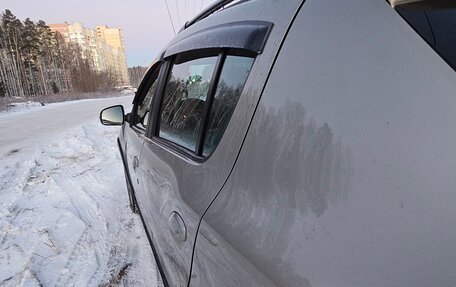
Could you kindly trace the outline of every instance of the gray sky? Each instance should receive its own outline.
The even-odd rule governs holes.
[[[138,65],[147,66],[167,42],[171,40],[174,34],[165,4],[165,0],[37,0],[0,0],[0,11],[2,12],[6,9],[10,9],[15,16],[23,21],[28,17],[33,21],[44,20],[47,24],[69,22],[67,23],[80,22],[87,28],[94,28],[98,25],[105,25],[123,28],[127,55],[127,62],[129,67]],[[167,0],[176,31],[184,24],[185,20],[189,20],[203,8],[215,0]],[[179,18],[177,12],[179,8]]]

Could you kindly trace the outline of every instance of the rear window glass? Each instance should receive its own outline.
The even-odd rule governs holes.
[[[203,156],[207,156],[213,152],[220,141],[229,122],[232,114],[235,108],[244,86],[254,60],[253,58],[242,57],[238,56],[227,56],[222,70],[210,112],[209,122],[203,151]]]
[[[413,3],[398,5],[394,7],[400,15],[413,27],[415,31],[423,37],[426,41],[452,68],[456,70],[456,1],[418,1]]]
[[[162,104],[159,134],[160,137],[180,145],[192,151],[195,151],[198,137],[203,118],[203,112],[210,84],[217,60],[217,57],[207,57],[180,63],[176,62],[173,67],[166,87]]]

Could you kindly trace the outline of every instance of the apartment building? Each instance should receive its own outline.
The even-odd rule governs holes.
[[[69,30],[69,24],[65,22],[66,23],[56,24],[50,24],[49,26],[52,31],[57,32],[62,35],[63,39],[68,43],[70,41]]]
[[[128,71],[126,59],[125,45],[124,42],[123,32],[121,28],[112,28],[105,25],[96,27],[96,34],[98,39],[105,42],[114,49],[118,49],[114,53],[116,67],[115,68],[118,78],[121,78],[124,83],[129,83]]]
[[[82,57],[88,60],[93,69],[97,71],[109,71],[114,75],[119,86],[129,85],[129,81],[124,42],[121,28],[110,28],[106,26],[98,26],[96,31],[92,29],[84,27],[81,23],[76,22],[72,24],[62,23],[49,25],[50,29],[61,34],[66,43],[77,43],[81,50]]]

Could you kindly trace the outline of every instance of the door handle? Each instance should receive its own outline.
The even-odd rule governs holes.
[[[170,216],[168,220],[168,225],[172,235],[174,239],[180,242],[182,242],[186,241],[187,233],[187,231],[185,223],[181,216],[175,211],[173,211]]]

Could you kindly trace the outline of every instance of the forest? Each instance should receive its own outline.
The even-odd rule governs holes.
[[[42,20],[35,22],[28,18],[23,21],[20,20],[8,9],[1,13],[0,26],[0,98],[11,98],[15,97],[24,98],[74,92],[82,93],[110,91],[116,84],[116,79],[108,72],[97,72],[89,62],[90,56],[84,54],[78,44],[72,43],[66,43],[61,35],[50,30],[49,26]]]

